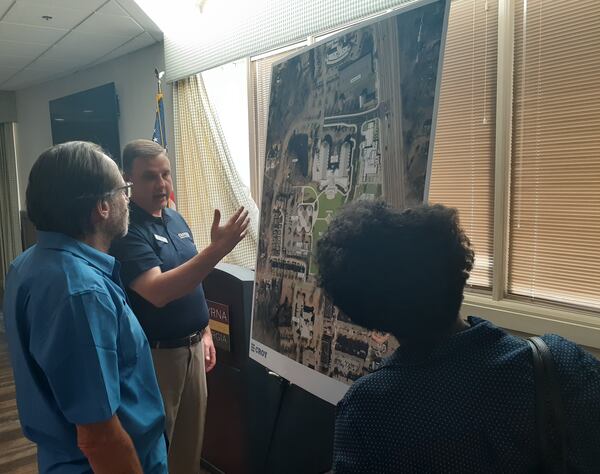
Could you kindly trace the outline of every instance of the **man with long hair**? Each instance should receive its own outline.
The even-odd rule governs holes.
[[[32,167],[26,193],[28,215],[38,231],[38,243],[19,256],[11,265],[7,279],[4,310],[7,337],[15,378],[20,421],[25,436],[37,444],[38,468],[41,473],[69,473],[94,472],[104,474],[167,473],[163,407],[147,340],[128,303],[118,275],[118,264],[107,252],[112,240],[128,233],[128,205],[131,183],[125,183],[115,163],[97,145],[86,142],[68,142],[45,150]]]

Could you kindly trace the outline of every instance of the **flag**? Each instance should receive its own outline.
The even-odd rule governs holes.
[[[163,93],[159,91],[156,95],[156,109],[155,122],[152,140],[162,146],[166,149],[167,147],[165,126],[164,113]]]

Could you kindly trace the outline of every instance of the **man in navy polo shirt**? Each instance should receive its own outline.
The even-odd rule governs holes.
[[[4,313],[11,360],[15,376],[19,414],[24,434],[38,445],[38,469],[43,473],[143,473],[162,474],[167,472],[166,446],[164,436],[164,413],[147,339],[127,303],[118,275],[118,263],[106,253],[112,240],[125,234],[128,226],[128,195],[132,184],[124,182],[115,163],[96,145],[85,142],[71,142],[52,147],[41,155],[32,168],[26,193],[28,214],[38,231],[38,242],[15,260],[9,269],[4,304]]]
[[[201,282],[220,260],[230,252],[245,235],[249,221],[247,212],[242,207],[224,225],[220,226],[220,213],[216,210],[211,229],[211,244],[198,254],[191,231],[184,219],[175,211],[166,207],[172,190],[170,164],[164,148],[149,140],[136,140],[126,145],[123,152],[123,164],[125,177],[134,184],[130,206],[131,220],[128,235],[114,242],[110,252],[121,262],[121,276],[134,310],[150,342],[156,372],[166,412],[166,430],[169,443],[169,473],[174,474],[189,474],[199,472],[207,397],[205,372],[211,371],[216,362],[216,354],[208,322],[208,310]]]

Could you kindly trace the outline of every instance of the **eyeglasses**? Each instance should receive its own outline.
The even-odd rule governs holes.
[[[132,190],[133,184],[132,182],[127,182],[122,186],[115,189],[109,193],[111,195],[121,191],[124,193],[127,198],[131,198],[132,194]]]
[[[102,194],[88,194],[79,196],[75,199],[89,199],[93,198],[96,199],[105,198],[121,192],[129,199],[132,195],[132,191],[133,183],[131,182],[126,182],[124,185]]]

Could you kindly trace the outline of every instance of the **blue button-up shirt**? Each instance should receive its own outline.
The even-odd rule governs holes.
[[[92,469],[77,445],[76,425],[106,421],[116,414],[134,444],[145,473],[167,473],[164,435],[164,411],[153,367],[148,343],[138,322],[127,303],[118,275],[118,265],[112,257],[78,241],[58,233],[38,232],[39,243],[26,251],[13,262],[8,273],[4,305],[4,314],[10,354],[15,376],[19,414],[24,434],[38,445],[38,465],[41,473],[89,473]]]
[[[470,328],[456,334],[430,352],[417,353],[402,346],[376,371],[359,379],[349,390],[338,406],[334,447],[334,472],[339,473],[508,473],[515,474],[536,472],[537,465],[534,375],[531,350],[526,342],[481,319],[470,317]],[[573,343],[555,335],[547,335],[543,337],[551,351],[558,372],[567,423],[567,433],[570,440],[569,461],[575,472],[590,474],[600,473],[600,362]]]

